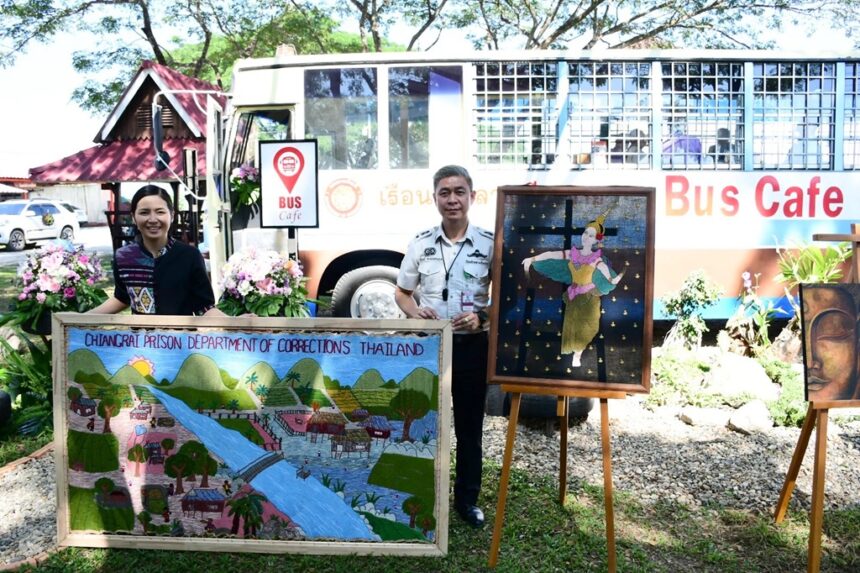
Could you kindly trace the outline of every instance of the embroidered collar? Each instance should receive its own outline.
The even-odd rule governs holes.
[[[599,249],[587,255],[583,255],[578,249],[570,249],[570,261],[578,265],[585,264],[591,264],[601,259],[602,255],[602,249]]]

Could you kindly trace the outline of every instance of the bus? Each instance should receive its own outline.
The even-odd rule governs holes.
[[[860,180],[860,54],[718,50],[609,50],[601,51],[481,51],[451,54],[428,52],[304,55],[289,54],[236,61],[224,135],[209,138],[222,149],[212,151],[210,212],[220,212],[213,236],[223,239],[213,256],[213,276],[228,253],[252,245],[283,250],[292,244],[300,255],[312,298],[330,295],[334,316],[393,317],[400,313],[393,301],[393,282],[410,237],[440,221],[433,202],[432,174],[440,166],[453,163],[469,168],[477,196],[470,215],[472,222],[493,231],[497,186],[510,185],[648,186],[656,189],[655,319],[666,318],[659,297],[678,288],[692,271],[700,269],[723,289],[723,299],[706,313],[706,318],[725,318],[735,310],[744,272],[758,278],[759,295],[786,308],[783,286],[772,280],[778,271],[777,249],[809,243],[815,233],[850,233],[850,223],[860,219],[860,199],[850,199]],[[258,163],[259,141],[316,139],[318,150],[319,212],[318,229],[261,229],[256,209],[230,207],[230,172],[238,166]]]

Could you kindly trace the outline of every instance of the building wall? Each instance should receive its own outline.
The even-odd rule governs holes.
[[[88,215],[88,224],[106,224],[107,220],[104,212],[108,207],[108,203],[110,199],[110,191],[102,189],[100,184],[94,183],[90,184],[69,184],[44,187],[35,190],[30,193],[31,198],[41,198],[61,200],[85,209]]]

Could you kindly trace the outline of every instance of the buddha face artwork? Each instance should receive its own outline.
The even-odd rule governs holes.
[[[858,382],[858,361],[860,357],[858,350],[858,322],[857,301],[860,296],[860,285],[820,285],[801,285],[801,313],[803,334],[806,398],[811,401],[832,400],[851,400],[860,398],[860,386]]]

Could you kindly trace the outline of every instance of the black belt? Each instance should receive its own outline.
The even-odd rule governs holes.
[[[486,336],[489,332],[484,330],[480,331],[471,333],[456,333],[458,332],[453,333],[453,339],[465,339],[473,337],[482,336]]]

